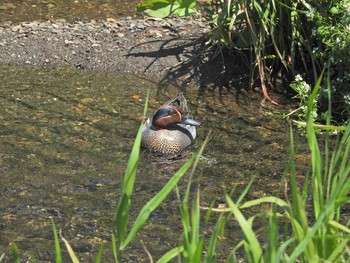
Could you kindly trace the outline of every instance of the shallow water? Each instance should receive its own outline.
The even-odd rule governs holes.
[[[0,211],[0,253],[5,252],[8,260],[12,241],[18,246],[22,260],[34,258],[39,262],[54,261],[53,235],[50,218],[54,218],[57,227],[71,244],[82,262],[91,262],[97,253],[100,244],[105,243],[105,261],[110,262],[112,258],[110,242],[115,207],[119,192],[119,182],[125,168],[135,135],[140,124],[147,91],[150,91],[150,115],[161,104],[176,94],[177,88],[170,86],[159,90],[154,83],[134,76],[124,76],[75,70],[47,70],[0,67],[0,101],[2,111],[0,115],[0,172],[1,176],[0,193],[1,198]],[[236,188],[232,198],[238,197],[253,176],[256,180],[246,199],[251,199],[284,191],[281,180],[288,157],[289,138],[288,125],[281,120],[268,116],[259,103],[260,95],[240,93],[224,89],[203,89],[192,85],[185,93],[194,114],[203,124],[198,130],[199,135],[196,143],[180,160],[164,161],[155,160],[147,154],[143,156],[139,167],[133,206],[131,213],[133,219],[143,205],[161,189],[171,176],[200,144],[211,130],[213,134],[210,142],[205,151],[195,175],[200,187],[201,206],[210,206],[213,201],[216,207],[224,203],[224,192]],[[174,191],[153,214],[124,256],[132,263],[148,260],[140,241],[141,239],[155,259],[179,243],[181,230],[178,203]],[[230,222],[226,234],[229,239],[240,236],[240,232],[234,222]],[[307,162],[305,157],[306,145],[299,143],[297,159]],[[223,257],[229,252],[230,240],[219,244]],[[185,189],[188,179],[185,175],[179,184],[180,192]],[[211,223],[202,226],[209,235],[216,217]],[[280,106],[279,111],[287,108]]]
[[[51,19],[59,19],[63,18],[71,22],[78,20],[104,19],[130,16],[134,17],[138,15],[136,11],[136,5],[141,1],[135,0],[75,0],[10,0],[5,3],[0,0],[0,22],[5,21],[19,22],[28,21],[45,21]]]

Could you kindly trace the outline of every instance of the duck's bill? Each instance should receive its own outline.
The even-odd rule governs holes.
[[[201,122],[188,118],[182,118],[182,119],[181,123],[184,124],[194,126],[200,126],[201,124]]]

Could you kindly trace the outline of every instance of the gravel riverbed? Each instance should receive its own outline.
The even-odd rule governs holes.
[[[134,20],[130,18],[123,18],[119,19],[110,19],[106,21],[99,21],[95,20],[87,22],[77,21],[72,23],[62,20],[39,22],[23,22],[19,24],[13,24],[9,22],[0,22],[0,65],[23,65],[50,68],[71,67],[88,70],[98,70],[121,73],[141,73],[154,76],[163,76],[178,65],[183,64],[192,59],[196,56],[198,45],[205,49],[203,37],[209,29],[208,23],[200,19],[182,19],[178,18],[164,19],[149,18]]]

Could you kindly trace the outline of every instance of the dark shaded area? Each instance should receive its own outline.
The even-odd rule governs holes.
[[[147,45],[152,44],[152,42],[136,45],[130,49],[127,56],[138,57],[144,57],[153,58],[149,65],[145,68],[145,72],[155,63],[157,59],[163,59],[169,56],[176,56],[178,63],[169,67],[162,80],[160,85],[169,81],[175,83],[180,86],[184,87],[191,82],[195,82],[202,86],[231,86],[240,83],[246,83],[249,78],[249,69],[244,63],[241,56],[225,50],[215,50],[208,42],[208,36],[204,35],[190,38],[182,39],[177,38],[161,41],[158,50],[149,52],[138,52],[138,48],[143,45]],[[178,41],[186,41],[183,43]]]

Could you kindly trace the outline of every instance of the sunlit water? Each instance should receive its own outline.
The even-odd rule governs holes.
[[[5,1],[0,1],[0,22],[7,21],[17,22],[30,21],[45,21],[51,19],[60,19],[64,18],[68,21],[72,22],[76,20],[83,20],[88,21],[94,19],[102,19],[124,17],[128,16],[135,17],[138,15],[136,11],[136,5],[141,2],[137,0],[59,0],[9,0]]]
[[[123,174],[136,132],[141,122],[146,93],[150,91],[149,115],[165,101],[177,94],[177,88],[170,86],[159,91],[155,84],[134,76],[122,76],[73,70],[52,70],[46,71],[28,68],[15,68],[1,67],[0,72],[0,101],[1,105],[0,124],[0,197],[0,254],[5,252],[7,260],[10,255],[10,246],[13,241],[19,248],[22,260],[34,258],[39,262],[54,261],[54,251],[53,236],[50,218],[54,219],[58,229],[62,229],[62,235],[71,243],[81,262],[92,262],[101,244],[105,244],[105,262],[112,262],[111,232],[116,204],[120,191],[120,179]],[[195,175],[194,191],[198,182],[201,197],[200,206],[209,207],[214,200],[214,208],[224,204],[224,193],[234,189],[233,198],[237,198],[253,176],[255,181],[247,196],[246,200],[284,192],[283,171],[288,160],[289,136],[289,125],[281,120],[268,115],[259,103],[260,95],[241,93],[224,89],[208,89],[192,86],[185,93],[195,117],[204,123],[198,130],[198,138],[196,144],[178,160],[165,161],[152,158],[147,154],[143,155],[139,168],[131,216],[135,218],[142,206],[164,186],[170,177],[200,145],[211,129],[212,138],[202,157]],[[131,262],[140,262],[148,259],[140,239],[155,259],[180,243],[181,229],[178,202],[174,191],[153,214],[138,236],[124,255]],[[218,244],[223,257],[229,253],[230,246],[242,235],[234,222],[229,222],[225,241]],[[200,227],[210,236],[215,220],[215,214],[212,220]],[[304,154],[306,145],[299,144],[296,158],[307,162]],[[184,191],[188,181],[186,175],[179,184],[180,192]],[[280,106],[280,111],[287,108]]]

